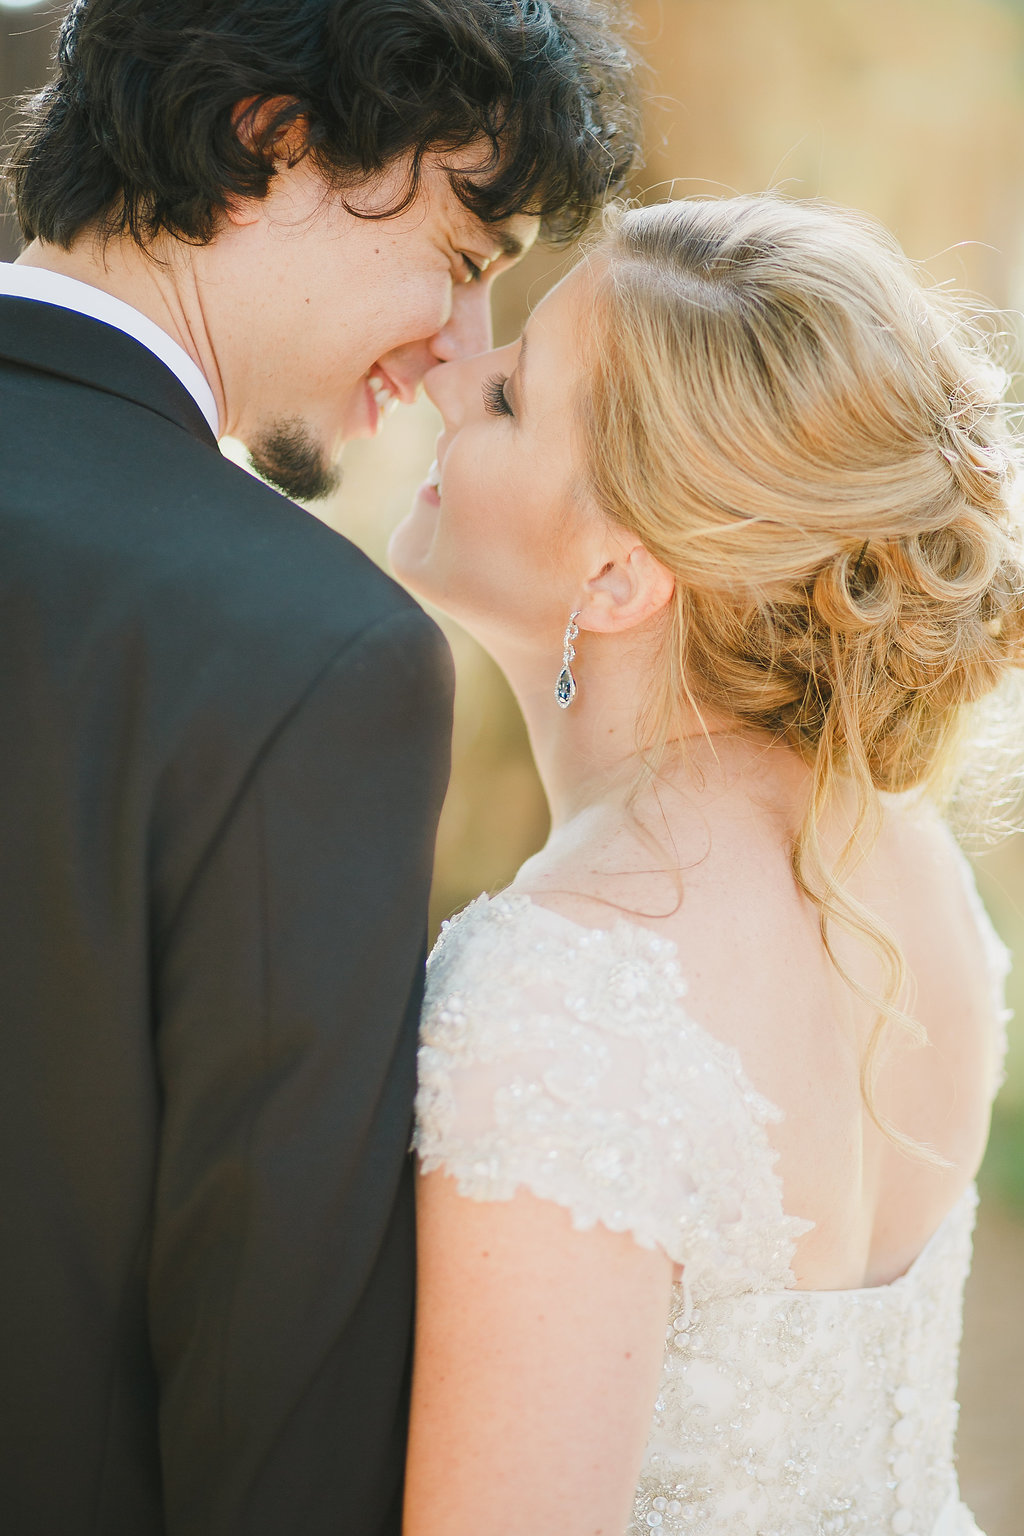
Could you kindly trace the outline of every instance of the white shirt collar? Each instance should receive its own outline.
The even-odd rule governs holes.
[[[170,335],[132,306],[93,286],[46,269],[10,263],[0,263],[0,295],[25,298],[72,310],[115,327],[144,346],[172,371],[195,401],[215,436],[219,435],[218,413],[212,389],[198,365]]]

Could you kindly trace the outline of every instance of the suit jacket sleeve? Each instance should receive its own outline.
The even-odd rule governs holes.
[[[425,916],[436,822],[449,770],[450,658],[436,628],[417,610],[406,610],[372,627],[333,659],[266,744],[180,904],[155,976],[159,1060],[164,1102],[150,1280],[151,1337],[159,1376],[166,1517],[169,1536],[267,1536],[391,1530],[402,1463],[413,1266],[408,1142],[425,940]]]

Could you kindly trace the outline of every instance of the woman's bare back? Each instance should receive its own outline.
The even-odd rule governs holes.
[[[889,926],[904,955],[910,988],[906,1007],[927,1031],[928,1044],[918,1048],[899,1027],[891,1028],[875,1090],[878,1110],[896,1129],[939,1154],[948,1167],[907,1155],[873,1121],[862,1090],[861,1074],[874,1016],[824,953],[817,908],[796,886],[790,852],[802,808],[803,772],[788,753],[751,753],[740,743],[734,772],[721,766],[681,793],[664,783],[657,794],[657,825],[650,793],[636,809],[606,808],[553,837],[546,849],[523,868],[513,887],[587,926],[602,927],[613,916],[636,922],[675,942],[688,991],[688,1010],[712,1035],[736,1049],[755,1087],[785,1114],[772,1131],[787,1212],[815,1223],[798,1246],[792,1269],[802,1290],[854,1289],[885,1284],[904,1273],[974,1177],[984,1149],[1000,1038],[990,960],[971,894],[965,859],[936,813],[908,799],[888,798],[878,839],[846,883],[851,893]],[[877,957],[863,942],[833,930],[836,950],[854,980],[876,992],[882,979]],[[825,820],[825,846],[838,851],[848,819],[844,808]],[[655,854],[674,848],[680,873],[672,878]]]

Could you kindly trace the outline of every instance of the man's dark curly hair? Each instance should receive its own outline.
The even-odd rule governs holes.
[[[569,239],[583,229],[602,200],[621,186],[638,157],[631,57],[602,0],[75,0],[59,31],[54,79],[28,103],[5,170],[23,235],[67,247],[87,228],[149,244],[162,230],[189,243],[208,243],[230,198],[266,196],[274,170],[274,141],[293,123],[301,120],[316,167],[332,187],[350,190],[402,157],[411,167],[405,192],[387,214],[399,213],[414,200],[424,154],[482,145],[486,152],[480,170],[450,178],[461,202],[488,224],[521,212],[539,215],[547,239]]]

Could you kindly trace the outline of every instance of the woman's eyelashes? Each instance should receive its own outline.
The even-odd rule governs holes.
[[[505,387],[508,381],[508,375],[497,374],[490,377],[483,383],[483,394],[485,409],[490,414],[496,416],[512,417],[514,414],[505,395]]]

